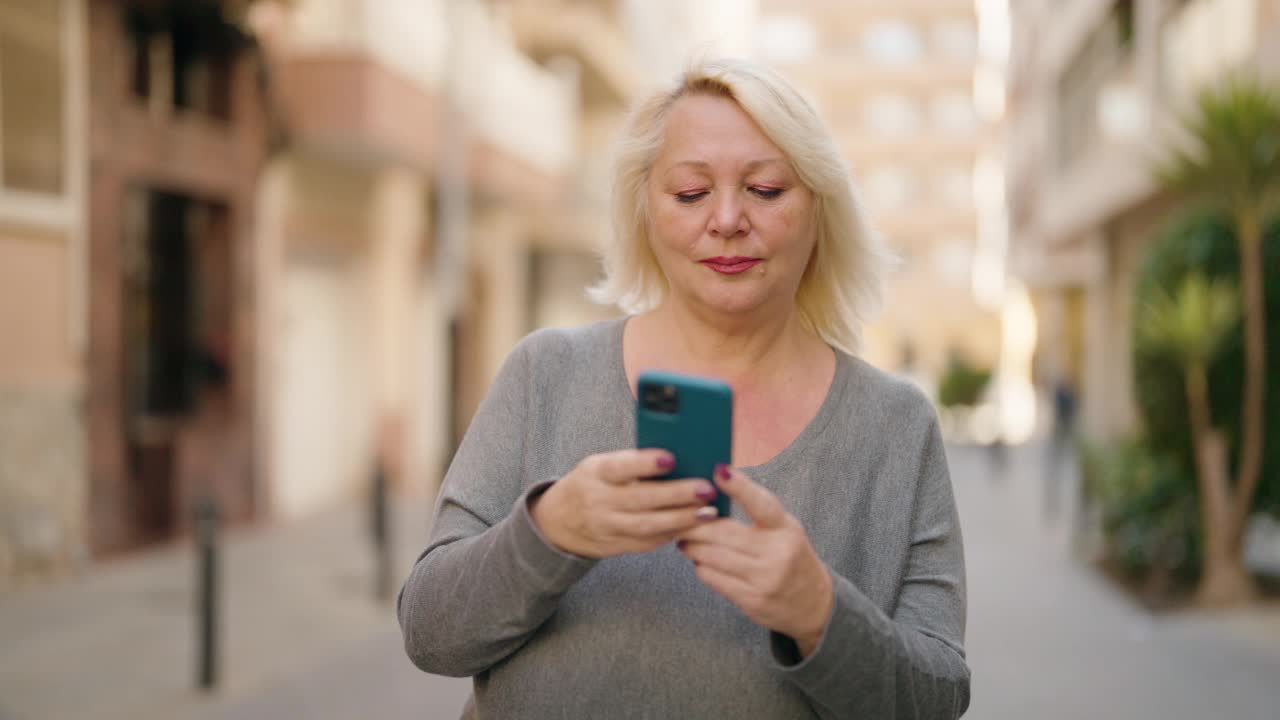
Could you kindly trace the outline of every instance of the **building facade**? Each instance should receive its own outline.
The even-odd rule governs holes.
[[[609,170],[614,138],[636,95],[670,77],[698,49],[732,51],[747,48],[751,3],[739,0],[700,4],[619,0],[345,0],[279,2],[258,33],[270,51],[284,146],[263,174],[259,210],[263,353],[263,462],[272,481],[271,507],[284,516],[303,513],[366,487],[373,459],[380,457],[404,486],[431,493],[507,352],[534,328],[585,323],[618,313],[590,302],[584,291],[599,278],[598,246],[611,234],[608,217]],[[732,37],[700,21],[735,18]]]
[[[3,2],[0,11],[5,41],[0,57],[4,102],[3,246],[0,250],[0,335],[5,338],[0,358],[0,445],[0,577],[9,578],[65,569],[87,560],[178,536],[189,526],[191,504],[197,496],[213,496],[231,521],[251,519],[256,508],[252,421],[255,345],[251,245],[253,186],[266,147],[253,43],[234,22],[244,4],[61,0],[49,3]]]
[[[1036,0],[1012,4],[1013,38],[1008,165],[1012,271],[1032,288],[1040,329],[1035,373],[1043,383],[1067,381],[1081,394],[1083,430],[1096,440],[1136,430],[1138,422],[1133,396],[1131,329],[1133,282],[1145,250],[1179,203],[1159,190],[1151,166],[1165,150],[1179,113],[1199,90],[1234,71],[1249,70],[1275,79],[1280,71],[1280,4],[1272,0],[1083,0],[1068,4]]]
[[[596,274],[591,252],[604,224],[589,173],[599,173],[596,158],[635,88],[629,56],[614,3],[573,4],[591,43],[565,33],[548,17],[481,0],[183,2],[84,0],[32,3],[5,0],[0,9],[0,235],[0,582],[60,571],[99,557],[183,536],[195,498],[212,495],[229,523],[298,517],[362,495],[379,465],[404,490],[432,490],[502,358],[522,336],[538,325],[583,321],[609,311],[590,307],[581,291]]]
[[[75,562],[86,554],[88,528],[87,443],[81,416],[86,397],[87,299],[84,292],[88,263],[86,204],[86,106],[84,44],[86,29],[84,2],[69,0],[43,3],[0,2],[0,587],[12,576],[43,573]]]
[[[92,0],[86,4],[88,81],[88,320],[86,425],[89,455],[89,547],[96,556],[176,537],[190,527],[193,502],[203,495],[215,500],[230,523],[254,517],[258,482],[253,461],[253,424],[256,297],[253,270],[254,185],[266,151],[265,121],[254,42],[233,19],[240,5],[214,2],[169,3]]]
[[[886,305],[879,321],[868,329],[867,357],[882,367],[908,369],[935,379],[953,355],[992,369],[998,364],[1001,337],[998,289],[975,287],[975,272],[983,258],[983,230],[974,196],[1000,183],[983,169],[999,163],[998,125],[975,104],[975,74],[979,59],[979,22],[973,0],[877,0],[857,3],[801,2],[762,2],[757,49],[764,60],[778,66],[805,91],[841,142],[872,218],[903,263],[890,282]]]

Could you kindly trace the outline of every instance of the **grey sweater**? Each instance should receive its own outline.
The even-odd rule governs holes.
[[[444,480],[429,543],[401,590],[397,610],[407,653],[419,669],[436,674],[474,677],[474,693],[463,716],[501,718],[956,718],[969,702],[969,672],[964,656],[965,589],[961,537],[944,451],[931,405],[912,387],[840,352],[833,383],[819,411],[790,446],[762,465],[742,470],[774,493],[800,522],[834,578],[834,609],[819,646],[802,661],[790,639],[757,626],[697,579],[689,562],[671,545],[646,554],[593,560],[564,553],[548,544],[531,521],[526,501],[590,454],[634,446],[634,402],[622,365],[622,319],[569,330],[542,330],[528,337],[511,353],[482,403]]]

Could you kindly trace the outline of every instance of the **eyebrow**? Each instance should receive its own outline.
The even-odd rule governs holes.
[[[776,157],[771,157],[749,161],[744,167],[744,170],[749,172],[765,165],[774,164],[787,164],[784,159]],[[670,169],[682,166],[691,166],[701,169],[706,169],[710,167],[709,163],[704,161],[684,160],[673,164]]]

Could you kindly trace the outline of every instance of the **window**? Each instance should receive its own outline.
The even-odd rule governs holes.
[[[0,5],[0,179],[4,189],[56,195],[64,191],[65,128],[64,80],[65,64],[61,25],[61,2],[7,2]]]
[[[917,32],[912,26],[901,21],[890,20],[873,23],[865,30],[863,36],[863,48],[867,57],[878,64],[889,65],[901,65],[915,62],[921,54],[921,43]]]
[[[165,10],[132,9],[127,17],[131,57],[131,83],[134,94],[139,98],[197,112],[222,120],[230,119],[232,69],[239,36],[238,31],[223,20],[216,4],[198,3],[182,3]]]
[[[909,96],[894,94],[884,94],[870,98],[866,103],[863,110],[864,115],[863,120],[869,130],[879,135],[891,137],[907,135],[917,132],[921,125],[921,112],[915,100]]]

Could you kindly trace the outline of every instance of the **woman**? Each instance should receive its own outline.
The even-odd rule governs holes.
[[[962,647],[965,606],[961,540],[944,452],[932,409],[917,391],[852,357],[863,318],[878,303],[885,253],[866,225],[838,150],[816,114],[784,80],[744,61],[715,61],[688,70],[674,90],[657,94],[638,108],[625,132],[614,180],[615,239],[605,252],[606,279],[596,293],[633,313],[625,319],[530,335],[512,352],[477,413],[445,479],[430,541],[401,592],[398,613],[408,654],[425,672],[475,678],[467,716],[606,718],[955,718],[969,703],[969,674]],[[635,389],[638,373],[656,367],[725,379],[735,393],[733,468],[719,468],[716,477],[655,481],[674,461],[662,449],[633,449]],[[733,499],[733,517],[719,519],[707,506],[718,488]]]

